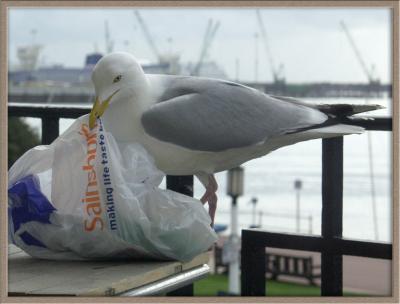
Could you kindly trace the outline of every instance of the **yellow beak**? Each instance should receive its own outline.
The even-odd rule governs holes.
[[[89,120],[89,125],[90,129],[93,129],[95,126],[96,120],[103,115],[106,109],[107,109],[112,98],[119,90],[116,90],[115,92],[108,97],[105,101],[101,102],[100,102],[98,97],[96,97],[95,102],[90,113]]]

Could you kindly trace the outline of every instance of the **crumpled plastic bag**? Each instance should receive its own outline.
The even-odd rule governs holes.
[[[187,261],[208,249],[218,238],[210,225],[211,219],[199,200],[168,190],[158,189],[164,175],[155,166],[153,159],[139,143],[117,143],[112,135],[105,130],[99,118],[94,129],[90,130],[88,126],[88,115],[79,118],[60,136],[52,144],[45,146],[38,146],[26,152],[9,170],[8,208],[9,218],[9,242],[13,243],[32,256],[47,259],[66,259],[70,260],[108,258],[134,258],[169,259]]]

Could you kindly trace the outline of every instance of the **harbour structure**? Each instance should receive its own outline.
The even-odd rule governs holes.
[[[9,94],[9,102],[69,103],[91,103],[93,99],[93,89],[91,81],[91,73],[94,66],[103,55],[99,50],[86,55],[83,67],[65,67],[61,65],[46,66],[38,66],[38,59],[43,46],[34,43],[34,39],[30,45],[20,46],[17,50],[17,57],[20,65],[8,72]],[[392,84],[383,84],[373,74],[373,69],[368,69],[345,24],[341,23],[360,64],[368,79],[368,83],[332,83],[328,82],[310,83],[288,83],[284,76],[282,62],[277,69],[271,50],[264,25],[259,11],[257,11],[257,17],[269,65],[268,69],[272,72],[272,82],[242,82],[243,84],[273,95],[278,95],[307,98],[360,98],[392,96]],[[206,58],[220,24],[209,19],[197,62],[181,63],[179,54],[170,51],[164,53],[160,52],[143,18],[137,10],[134,13],[145,38],[157,61],[140,61],[145,73],[150,74],[176,74],[224,79],[228,78],[222,68],[214,61]],[[108,22],[105,20],[105,52],[113,52],[114,42],[111,38]],[[36,36],[36,31],[32,30],[32,35]],[[172,44],[172,37],[168,41]]]
[[[66,102],[71,103],[78,103],[93,102],[93,90],[91,79],[92,70],[96,63],[102,58],[103,54],[96,50],[86,55],[83,67],[68,67],[58,64],[50,66],[39,66],[38,61],[43,46],[36,44],[33,39],[31,44],[20,46],[17,50],[18,65],[11,69],[8,73],[9,93],[9,102],[25,102],[58,103]],[[157,60],[154,62],[146,60],[139,60],[145,73],[150,74],[191,75],[223,79],[228,78],[223,69],[214,61],[207,58],[209,48],[219,26],[219,21],[213,27],[210,19],[207,29],[200,56],[197,62],[181,63],[179,54],[171,52],[160,52],[143,18],[138,11],[134,11],[135,16],[142,30],[144,37]],[[105,54],[114,51],[114,42],[111,37],[108,21],[105,19]],[[36,31],[32,30],[32,35],[36,35]],[[168,38],[169,42],[172,43],[172,38]]]
[[[61,103],[65,102],[72,103],[79,103],[92,102],[93,94],[94,90],[91,81],[91,75],[93,67],[103,55],[97,51],[86,55],[85,61],[83,67],[66,67],[59,65],[29,69],[22,68],[14,70],[8,72],[8,97],[10,102],[18,102]],[[146,74],[171,74],[171,64],[163,61],[155,63],[142,60],[141,64],[143,69]],[[200,76],[216,78],[226,78],[226,74],[214,61],[202,62]],[[185,66],[179,67],[180,75],[189,75],[193,69],[193,65],[189,63]]]

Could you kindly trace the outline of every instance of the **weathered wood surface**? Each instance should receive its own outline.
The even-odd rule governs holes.
[[[174,262],[142,261],[57,261],[43,260],[32,258],[14,245],[9,245],[9,262],[8,271],[9,291],[9,295],[43,295],[66,296],[101,296],[118,294],[182,272],[208,263],[209,256],[208,252],[201,254],[188,263]]]

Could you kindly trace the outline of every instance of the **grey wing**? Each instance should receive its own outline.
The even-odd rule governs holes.
[[[238,84],[208,79],[183,77],[170,80],[158,102],[143,114],[142,123],[146,132],[159,140],[175,144],[193,150],[218,152],[229,149],[249,146],[261,143],[269,138],[292,132],[296,130],[320,124],[326,120],[327,116],[316,109],[275,99],[258,91]]]

